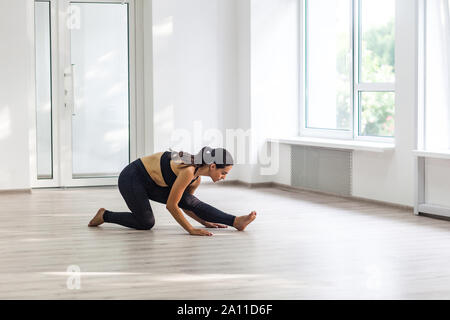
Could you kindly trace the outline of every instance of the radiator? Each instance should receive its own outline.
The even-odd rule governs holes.
[[[299,187],[311,190],[347,196],[350,196],[352,192],[351,188],[352,176],[352,151],[342,150],[336,150],[324,148],[305,146],[292,146],[291,155],[291,182],[293,187]]]

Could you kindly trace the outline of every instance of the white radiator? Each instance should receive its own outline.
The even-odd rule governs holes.
[[[352,151],[342,150],[336,150],[324,148],[305,146],[292,146],[291,161],[291,181],[293,186],[307,189],[317,191],[347,196],[350,196],[352,192],[351,188],[352,176]]]

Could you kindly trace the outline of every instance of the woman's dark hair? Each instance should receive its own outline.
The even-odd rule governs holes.
[[[212,148],[208,146],[204,146],[196,155],[192,155],[186,152],[180,151],[179,152],[173,151],[171,155],[173,160],[180,160],[186,165],[185,167],[191,166],[195,166],[197,168],[201,167],[205,165],[216,164],[216,168],[223,168],[234,164],[232,155],[225,149],[221,148]]]

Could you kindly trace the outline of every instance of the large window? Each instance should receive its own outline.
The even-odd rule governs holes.
[[[350,139],[379,140],[392,140],[394,136],[395,98],[395,73],[394,56],[395,34],[394,30],[395,0],[304,0],[304,92],[301,135],[310,136],[321,136]]]

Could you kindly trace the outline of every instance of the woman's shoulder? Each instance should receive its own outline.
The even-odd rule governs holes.
[[[142,157],[141,159],[147,159],[160,158],[162,156],[163,152],[158,152],[156,153],[155,153],[148,155]]]
[[[193,175],[194,175],[195,171],[195,167],[190,165],[187,165],[182,162],[173,161],[172,159],[173,166],[176,167],[178,172],[183,171],[183,172],[187,172]]]
[[[162,152],[158,152],[158,153],[151,154],[140,158],[146,168],[156,168],[156,165],[157,167],[159,163],[161,158]]]

